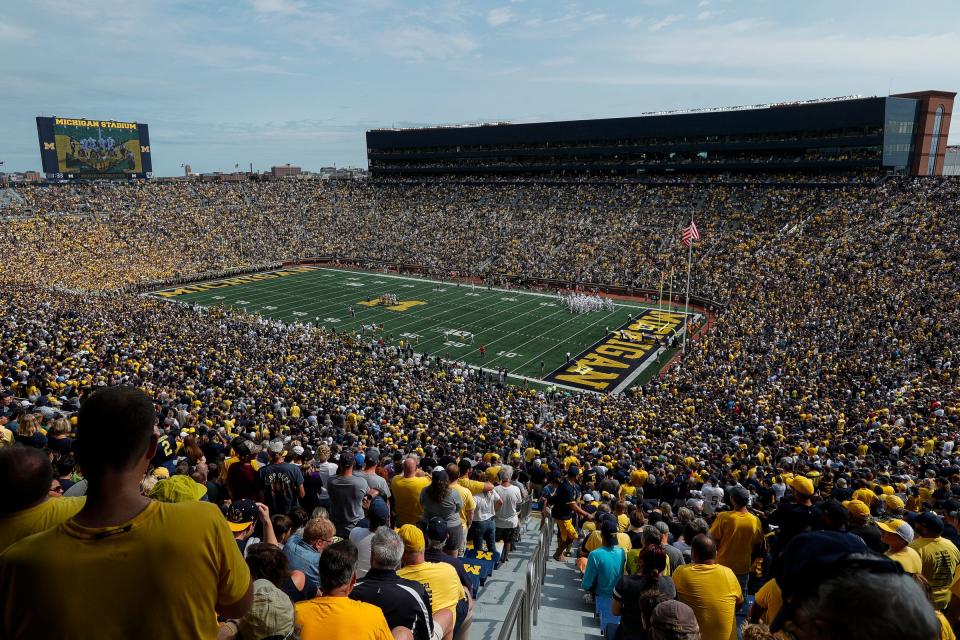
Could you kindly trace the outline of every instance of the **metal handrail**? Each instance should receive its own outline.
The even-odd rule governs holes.
[[[537,625],[543,587],[545,583],[547,562],[554,533],[552,519],[541,511],[544,522],[539,534],[539,540],[531,556],[531,561],[526,570],[524,588],[516,593],[499,632],[498,640],[508,640],[516,629],[516,640],[530,640],[533,626]]]
[[[498,635],[497,640],[509,640],[515,629],[516,631],[516,640],[529,640],[529,632],[526,631],[523,624],[517,625],[519,619],[527,609],[525,605],[526,593],[522,590],[516,592],[507,613],[506,617]]]

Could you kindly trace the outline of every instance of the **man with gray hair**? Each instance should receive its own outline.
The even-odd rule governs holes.
[[[503,465],[499,471],[500,485],[494,489],[500,503],[495,513],[495,524],[496,540],[504,543],[500,562],[507,563],[512,545],[515,541],[519,526],[519,507],[524,498],[523,491],[519,486],[512,483],[513,469],[510,465]]]
[[[396,570],[400,567],[404,549],[403,541],[397,533],[388,527],[381,527],[374,533],[371,545],[371,567],[363,579],[356,584],[349,596],[353,599],[375,605],[381,609],[391,629],[402,627],[411,630],[415,640],[440,639],[443,629],[453,629],[453,618],[450,611],[437,612],[438,625],[431,616],[432,605],[430,597],[422,583],[397,576]]]

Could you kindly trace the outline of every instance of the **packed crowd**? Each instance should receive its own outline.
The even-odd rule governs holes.
[[[28,601],[54,576],[86,575],[58,563],[90,553],[85,572],[117,590],[116,609],[79,597],[60,617],[64,625],[112,620],[119,635],[148,627],[158,636],[234,634],[252,612],[272,611],[309,639],[314,629],[343,630],[343,638],[467,634],[472,593],[434,563],[461,555],[468,536],[476,546],[498,540],[508,562],[514,512],[526,493],[543,499],[560,528],[558,559],[573,551],[589,593],[614,597],[624,637],[660,637],[653,615],[662,605],[677,629],[694,627],[683,607],[646,596],[650,585],[691,610],[703,638],[736,638],[735,611],[756,590],[752,634],[791,633],[800,638],[864,637],[886,627],[904,638],[952,637],[934,609],[955,624],[960,606],[952,607],[960,489],[957,335],[960,183],[890,180],[879,186],[830,189],[739,187],[359,185],[153,185],[37,189],[2,231],[7,246],[30,247],[29,254],[9,250],[0,261],[6,313],[0,320],[0,439],[8,488],[0,520],[0,579],[14,586],[3,599],[3,637],[34,637],[51,622]],[[195,309],[117,292],[92,292],[164,277],[331,251],[349,239],[350,252],[477,273],[511,272],[658,286],[663,272],[684,264],[678,229],[695,213],[705,241],[695,250],[694,290],[727,304],[684,360],[647,385],[618,397],[528,390],[465,374],[459,364],[422,360],[392,347],[297,325],[285,326],[217,309]],[[80,540],[123,545],[130,527],[151,544],[162,530],[178,532],[150,555],[157,565],[130,567],[132,581],[162,573],[147,594]],[[141,401],[118,392],[77,416],[92,391],[117,385],[141,388],[153,404],[143,419],[153,437],[129,440],[110,408]],[[362,599],[370,573],[413,590],[432,615],[390,618],[388,605]],[[158,593],[168,593],[191,614],[131,621],[116,612],[137,611]],[[346,602],[355,594],[387,621]],[[191,503],[180,510],[152,506],[159,500]],[[837,576],[810,558],[851,569]],[[198,499],[221,506],[223,513],[192,506]],[[219,569],[205,583],[198,566]],[[929,585],[933,605],[916,598]]]

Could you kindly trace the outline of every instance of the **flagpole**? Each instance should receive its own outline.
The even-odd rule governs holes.
[[[673,287],[674,271],[674,267],[671,267],[668,298],[670,308],[672,309],[673,295]]]
[[[665,271],[661,271],[661,281],[659,289],[658,306],[658,312],[662,314],[662,298],[665,279],[666,276]]]
[[[691,238],[688,245],[688,261],[687,278],[684,313],[684,334],[682,346],[682,354],[685,354],[685,349],[688,337],[689,328],[688,313],[690,285],[691,273],[692,256],[693,238]],[[691,224],[693,224],[693,218],[691,218]]]

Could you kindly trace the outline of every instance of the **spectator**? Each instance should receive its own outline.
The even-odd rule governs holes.
[[[582,580],[581,586],[586,593],[585,598],[588,603],[593,603],[596,596],[611,596],[619,578],[623,573],[626,560],[626,551],[617,545],[618,528],[615,519],[607,517],[602,521],[600,529],[604,545],[590,552]]]
[[[500,500],[495,515],[496,540],[503,542],[503,549],[501,555],[501,563],[509,561],[509,554],[514,543],[519,541],[519,514],[520,506],[524,499],[524,493],[521,486],[513,484],[513,468],[509,465],[503,465],[499,471],[500,484],[494,490]]]
[[[377,474],[377,467],[380,461],[380,452],[378,448],[372,447],[365,450],[364,455],[363,470],[354,474],[367,481],[369,488],[379,491],[379,495],[383,496],[384,500],[389,501],[391,497],[391,493],[389,484],[384,478]]]
[[[661,546],[651,545],[639,551],[639,573],[620,576],[613,590],[611,612],[621,617],[618,637],[611,640],[626,640],[643,637],[643,632],[649,630],[651,611],[646,608],[651,601],[650,592],[654,592],[667,599],[676,599],[676,590],[671,578],[663,575],[667,562],[666,553]]]
[[[879,528],[870,522],[870,511],[868,506],[860,500],[854,499],[843,503],[844,507],[848,510],[847,531],[862,538],[871,550],[878,553],[884,553],[888,546],[881,540],[882,534]]]
[[[659,603],[652,612],[650,624],[650,640],[701,640],[701,635],[699,625],[694,610],[685,604],[674,599]]]
[[[446,470],[442,467],[435,467],[432,472],[430,484],[424,488],[420,496],[423,524],[428,523],[431,519],[436,517],[444,520],[447,524],[448,534],[445,549],[451,555],[456,555],[461,543],[461,539],[465,534],[459,515],[464,506],[461,495],[458,491],[451,488]]]
[[[358,640],[391,640],[395,638],[412,637],[409,630],[399,630],[397,636],[392,633],[380,608],[349,598],[356,583],[354,568],[356,563],[356,549],[349,540],[343,540],[328,547],[320,558],[319,570],[320,576],[320,593],[317,597],[296,604],[296,621],[301,626],[301,640],[322,640],[328,638],[354,638]]]
[[[889,547],[885,552],[886,556],[900,564],[906,574],[916,575],[922,573],[922,561],[917,551],[908,545],[914,540],[914,533],[910,525],[902,520],[891,520],[877,523],[878,528],[883,532],[882,541]]]
[[[462,560],[445,552],[445,548],[449,539],[449,528],[444,518],[434,517],[428,521],[425,534],[426,548],[424,554],[425,562],[447,563],[454,568],[457,573],[459,581],[466,591],[472,594],[471,584]]]
[[[303,572],[306,578],[305,588],[308,594],[314,594],[319,586],[319,560],[324,550],[336,541],[336,535],[335,528],[331,522],[324,518],[313,518],[304,525],[302,534],[293,534],[282,549],[289,562],[291,569]]]
[[[783,593],[783,606],[770,629],[775,632],[789,630],[800,640],[825,640],[829,638],[848,638],[852,640],[868,640],[880,637],[894,637],[909,640],[926,640],[940,636],[940,628],[933,608],[913,578],[903,574],[895,562],[870,553],[861,538],[841,532],[813,532],[798,535],[786,548],[776,571],[776,580]],[[872,615],[856,615],[864,607],[874,607]],[[881,608],[875,605],[879,602],[885,603]]]
[[[84,506],[84,497],[67,498],[61,497],[53,498],[49,496],[53,473],[48,456],[38,449],[23,447],[2,447],[0,451],[0,485],[5,489],[0,500],[0,553],[16,542],[30,535],[46,530],[70,519]]]
[[[736,486],[731,488],[728,494],[733,510],[718,513],[709,532],[717,547],[717,563],[731,569],[737,577],[742,593],[747,593],[747,582],[754,559],[762,556],[763,534],[760,519],[748,511],[749,493],[743,486]]]
[[[937,610],[944,610],[950,602],[950,588],[953,583],[957,567],[960,562],[960,552],[952,543],[941,536],[943,529],[943,520],[932,512],[925,512],[916,517],[912,524],[917,536],[909,546],[919,554],[922,566],[921,573],[930,585],[933,595],[933,603]]]
[[[261,542],[261,538],[255,536],[258,523],[262,530],[263,542],[276,545],[277,541],[275,536],[267,507],[261,503],[256,503],[250,500],[241,500],[231,504],[226,513],[229,526],[240,551],[245,555],[247,546]]]
[[[717,553],[714,541],[707,535],[697,535],[692,542],[691,547],[693,563],[676,569],[672,577],[676,588],[678,600],[686,604],[694,611],[704,640],[734,640],[737,636],[735,617],[736,610],[743,604],[744,598],[735,574],[727,567],[717,564]]]
[[[580,492],[576,484],[576,480],[579,475],[579,468],[572,464],[567,470],[565,479],[559,484],[555,493],[550,499],[551,514],[557,524],[558,530],[558,546],[552,558],[556,561],[561,561],[565,553],[577,538],[577,531],[573,524],[573,516],[577,514],[587,519],[593,519],[592,515],[586,512],[578,503]]]
[[[423,509],[420,499],[423,491],[431,483],[431,479],[420,475],[417,468],[418,460],[414,457],[409,456],[403,460],[402,475],[395,476],[391,483],[391,491],[395,501],[396,523],[399,526],[418,523],[422,517]]]
[[[350,595],[352,599],[368,603],[380,608],[390,628],[395,629],[399,627],[410,629],[414,640],[431,640],[434,636],[434,619],[431,613],[431,599],[423,584],[419,582],[402,578],[397,575],[404,552],[404,543],[397,533],[386,527],[382,527],[374,534],[371,546],[371,567],[362,581],[358,581]],[[437,614],[439,629],[453,629],[453,614],[448,610]]]
[[[219,629],[216,640],[232,640],[239,637],[244,640],[253,639],[292,638],[295,630],[295,622],[294,607],[288,596],[269,580],[257,577],[253,584],[253,602],[249,612],[238,620],[227,620]]]
[[[363,516],[362,502],[368,488],[366,480],[353,474],[355,458],[349,451],[342,451],[339,458],[337,475],[331,478],[328,485],[328,490],[331,504],[330,509],[331,520],[335,525],[338,537],[348,537],[351,529],[360,521]]]
[[[271,462],[258,470],[258,482],[263,501],[273,514],[288,514],[291,510],[299,505],[299,499],[305,497],[304,479],[301,471],[298,466],[285,462],[285,455],[284,444],[282,440],[276,439],[269,442],[268,449]]]
[[[80,408],[74,451],[89,483],[85,505],[72,519],[9,547],[0,558],[0,582],[4,583],[3,610],[17,614],[3,616],[1,635],[9,638],[72,637],[80,629],[94,629],[104,637],[132,637],[149,628],[153,637],[214,637],[217,631],[215,613],[227,618],[240,618],[251,608],[253,593],[250,574],[217,507],[194,501],[172,504],[151,501],[140,494],[139,484],[157,447],[153,429],[156,419],[152,402],[144,392],[127,387],[109,387],[92,394]],[[60,600],[56,617],[35,606],[35,597],[52,583],[73,585],[70,597]],[[143,599],[184,603],[172,618],[165,607],[142,608]]]
[[[366,496],[364,502],[369,502],[367,509],[367,527],[356,527],[351,530],[349,539],[357,548],[358,552],[357,573],[358,577],[363,577],[370,568],[371,556],[371,545],[373,536],[378,529],[385,526],[389,526],[389,507],[383,498],[378,497],[367,500]]]
[[[245,559],[254,580],[265,579],[269,581],[283,592],[294,603],[314,597],[316,593],[315,589],[311,590],[307,588],[305,573],[298,570],[290,570],[287,558],[277,546],[266,543],[257,543],[250,546]]]
[[[456,491],[460,496],[463,506],[459,512],[460,524],[462,531],[462,535],[458,535],[459,546],[455,551],[455,555],[461,556],[465,553],[467,535],[470,530],[473,521],[476,508],[476,502],[472,490],[461,484],[460,479],[461,472],[458,464],[450,461],[445,468],[450,484],[451,490]],[[477,495],[481,495],[484,491],[479,491]]]
[[[425,547],[425,539],[422,531],[414,525],[402,525],[398,532],[404,544],[403,567],[396,573],[401,577],[419,582],[424,585],[430,595],[435,626],[445,617],[438,614],[447,610],[452,617],[453,629],[441,625],[439,632],[435,629],[435,635],[446,638],[467,639],[470,625],[469,613],[472,608],[472,601],[468,591],[465,591],[454,568],[448,564],[427,562],[424,557]]]

